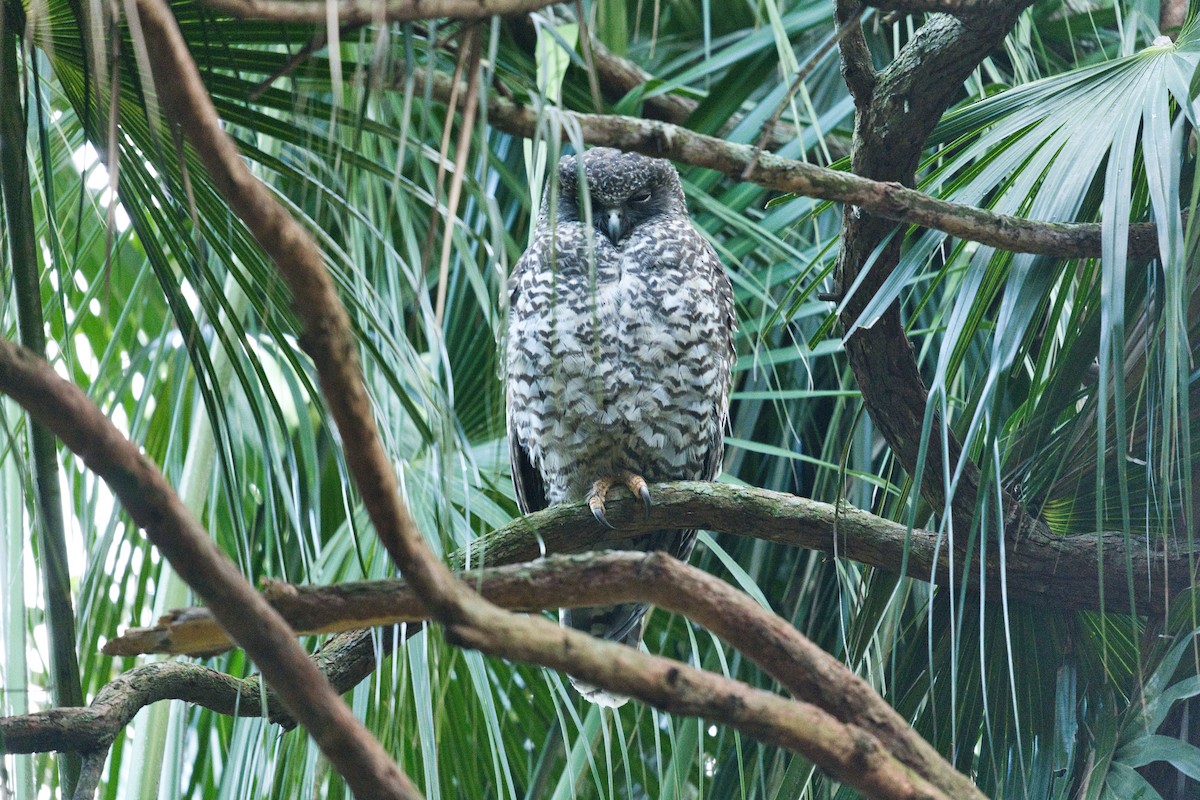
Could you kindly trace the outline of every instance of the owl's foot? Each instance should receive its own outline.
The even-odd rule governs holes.
[[[621,470],[614,474],[595,481],[587,498],[588,505],[597,521],[609,529],[616,529],[608,521],[605,515],[605,505],[607,493],[615,485],[620,484],[625,486],[637,497],[641,498],[647,515],[649,515],[651,504],[651,498],[647,483],[644,478],[627,470]]]

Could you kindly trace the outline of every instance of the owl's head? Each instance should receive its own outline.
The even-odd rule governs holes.
[[[558,218],[563,221],[576,221],[585,219],[583,202],[589,202],[593,224],[613,245],[617,245],[640,225],[652,220],[686,214],[684,197],[678,173],[669,161],[602,147],[586,151],[582,157],[582,171],[586,186],[586,194],[580,190],[580,159],[575,156],[563,156],[558,165],[559,194],[558,199]]]

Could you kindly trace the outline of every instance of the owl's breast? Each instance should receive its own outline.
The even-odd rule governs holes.
[[[631,469],[652,481],[700,477],[714,426],[718,426],[728,373],[727,334],[721,331],[715,288],[695,271],[667,266],[649,270],[630,253],[619,262],[578,280],[558,275],[535,291],[526,291],[511,311],[509,350],[510,421],[546,476],[551,502],[577,498],[597,476],[620,469]]]

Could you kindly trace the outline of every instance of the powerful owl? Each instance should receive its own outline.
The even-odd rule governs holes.
[[[624,485],[650,507],[649,483],[673,480],[713,480],[720,473],[734,350],[735,319],[731,286],[714,249],[690,222],[678,173],[668,161],[597,147],[578,157],[564,156],[557,166],[557,203],[551,209],[549,187],[532,243],[511,274],[507,354],[507,414],[513,478],[521,511],[528,513],[554,504],[587,501],[597,520],[606,525],[605,500],[612,486]],[[605,638],[638,647],[647,607],[641,603],[560,611],[562,624]],[[695,530],[658,530],[615,545],[624,550],[661,550],[687,560],[695,540]],[[576,681],[572,683],[589,701],[616,706],[625,700]]]

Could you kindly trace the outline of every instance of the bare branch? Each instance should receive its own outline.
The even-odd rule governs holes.
[[[60,708],[21,716],[0,718],[0,730],[8,753],[27,753],[53,751],[87,752],[107,749],[143,706],[165,699],[182,700],[226,715],[261,716],[262,710],[257,678],[240,679],[199,665],[174,662],[160,662],[140,666],[118,676],[100,690],[90,706],[82,708]]]
[[[584,552],[663,527],[695,527],[728,534],[747,536],[823,552],[894,572],[906,563],[909,577],[943,582],[949,579],[949,558],[939,546],[939,533],[905,526],[848,506],[835,506],[770,490],[721,484],[679,482],[653,486],[654,505],[649,513],[627,496],[613,497],[611,518],[620,530],[600,528],[584,504],[555,507],[524,517],[477,540],[471,547],[450,557],[456,568],[529,562],[544,554]],[[1187,590],[1193,582],[1188,554],[1181,550],[1148,553],[1138,546],[1128,553],[1123,534],[1114,531],[1093,535],[1026,539],[1011,545],[1005,553],[1008,599],[1066,610],[1101,610],[1099,583],[1105,581],[1105,608],[1122,614],[1130,608],[1130,598],[1120,593],[1129,563],[1141,588],[1132,600],[1147,613],[1160,613],[1169,599]],[[228,638],[201,610],[189,609],[165,617],[156,627],[132,631],[107,643],[104,651],[112,656],[157,653],[204,655],[228,648]],[[416,599],[392,598],[388,610],[377,618],[363,617],[361,609],[342,617],[333,598],[326,612],[310,618],[301,608],[277,602],[276,584],[268,584],[267,597],[300,633],[321,633],[428,618],[423,606]],[[1000,595],[999,559],[989,557],[985,566],[988,596]],[[959,581],[972,579],[979,571],[977,562],[955,565]],[[484,593],[491,602],[514,609],[509,595]],[[1102,552],[1105,575],[1097,575],[1097,558]],[[562,596],[556,606],[570,606],[570,594]],[[338,588],[354,596],[358,589]]]
[[[356,443],[345,449],[347,464],[378,536],[395,561],[436,610],[458,597],[453,576],[437,562],[400,500],[399,489],[390,460],[380,444],[369,396],[362,380],[356,344],[346,314],[324,264],[324,256],[312,239],[246,166],[238,150],[224,130],[172,16],[162,0],[138,0],[157,87],[171,87],[158,95],[169,120],[179,128],[195,149],[214,184],[278,268],[292,292],[292,305],[304,328],[299,342],[312,359],[327,403],[343,441]]]
[[[610,102],[617,102],[630,92],[652,80],[653,76],[636,63],[612,52],[598,39],[593,36],[590,40],[590,47],[601,89]],[[673,92],[667,92],[646,97],[643,102],[644,112],[648,118],[657,119],[680,125],[684,124],[699,105],[696,100]]]
[[[600,84],[601,92],[609,102],[616,103],[626,95],[656,78],[635,62],[612,52],[598,39],[591,35],[589,42],[593,62]],[[683,126],[700,104],[697,100],[675,92],[651,92],[642,99],[641,115],[646,118]],[[768,132],[765,149],[775,150],[792,142],[799,134],[791,124],[778,123]],[[535,31],[528,18],[513,18],[509,23],[509,29],[527,51],[533,52],[535,41]],[[849,137],[827,132],[824,136],[825,149],[834,160],[849,153]],[[744,114],[736,113],[718,130],[718,136],[724,136],[738,126],[744,119]],[[823,151],[814,157],[825,156]]]
[[[875,760],[873,737],[921,774],[936,775],[935,784],[954,788],[953,797],[980,797],[968,780],[956,772],[859,678],[780,619],[718,579],[660,553],[613,553],[602,556],[554,557],[538,563],[485,571],[465,576],[483,587],[485,594],[515,608],[531,609],[555,605],[561,596],[574,604],[643,599],[691,616],[743,650],[798,697],[823,706],[848,727],[831,729],[835,739],[849,730],[855,737],[864,726],[870,734],[866,740]],[[91,707],[0,719],[0,729],[11,752],[106,747],[142,706],[161,699],[182,699],[227,715],[258,716],[263,711],[255,677],[239,680],[197,665],[162,663],[135,668],[104,688]],[[331,627],[313,621],[358,618],[359,624],[425,617],[415,594],[399,580],[328,587],[296,587],[275,582],[267,591],[274,604],[294,619],[300,628]],[[207,611],[193,608],[188,615],[194,623]],[[823,726],[827,721],[818,713],[814,718]]]
[[[872,94],[878,79],[864,35],[861,23],[862,11],[864,4],[855,0],[836,0],[836,18],[840,29],[841,39],[839,50],[841,58],[843,77],[855,100],[856,106],[866,103]]]
[[[1032,253],[1063,258],[1091,258],[1100,256],[1100,224],[1038,222],[937,199],[893,181],[879,181],[765,153],[754,164],[754,148],[702,134],[669,123],[626,116],[585,114],[549,108],[539,111],[493,94],[489,99],[488,123],[510,134],[527,138],[545,135],[549,127],[578,126],[586,143],[635,151],[709,169],[774,190],[844,203],[851,209],[862,209],[885,219],[933,228],[957,237],[1014,252]],[[1131,259],[1151,259],[1158,253],[1157,230],[1151,222],[1130,225],[1129,254]],[[449,77],[436,73],[429,78],[434,98],[447,103],[453,87]]]
[[[633,670],[642,693],[651,694],[649,686],[668,697],[679,696],[678,708],[715,721],[742,720],[739,726],[762,740],[793,749],[814,752],[816,763],[840,780],[863,790],[870,797],[904,799],[964,797],[981,797],[977,792],[956,795],[940,791],[889,755],[878,739],[857,726],[844,724],[814,706],[794,702],[663,659],[646,656],[626,647],[604,642],[619,660],[630,658],[633,664],[612,663],[612,670]],[[227,715],[258,716],[262,711],[252,677],[241,681],[197,665],[166,662],[142,666],[122,675],[104,688],[90,707],[60,709],[17,717],[0,718],[0,727],[8,752],[19,753],[63,749],[93,750],[107,746],[143,705],[163,699],[182,699]],[[570,634],[566,639],[589,639],[540,619],[532,621],[549,634]],[[571,641],[558,641],[564,653],[571,653]],[[504,615],[523,624],[522,618]]]
[[[526,13],[549,5],[560,0],[381,0],[336,0],[337,20],[342,25],[362,24],[379,21],[406,22],[427,19],[449,18],[463,20],[473,20]],[[243,19],[274,20],[284,22],[327,24],[329,17],[326,3],[315,0],[199,0],[208,8]]]
[[[873,798],[959,797],[949,787],[934,787],[928,778],[917,775],[886,751],[878,739],[857,726],[844,723],[810,703],[786,700],[770,693],[664,658],[645,654],[627,646],[599,640],[544,619],[503,613],[487,618],[488,625],[446,627],[446,637],[451,643],[511,659],[540,664],[565,671],[605,689],[638,698],[671,714],[695,716],[736,728],[760,740],[804,755],[830,776]]]

